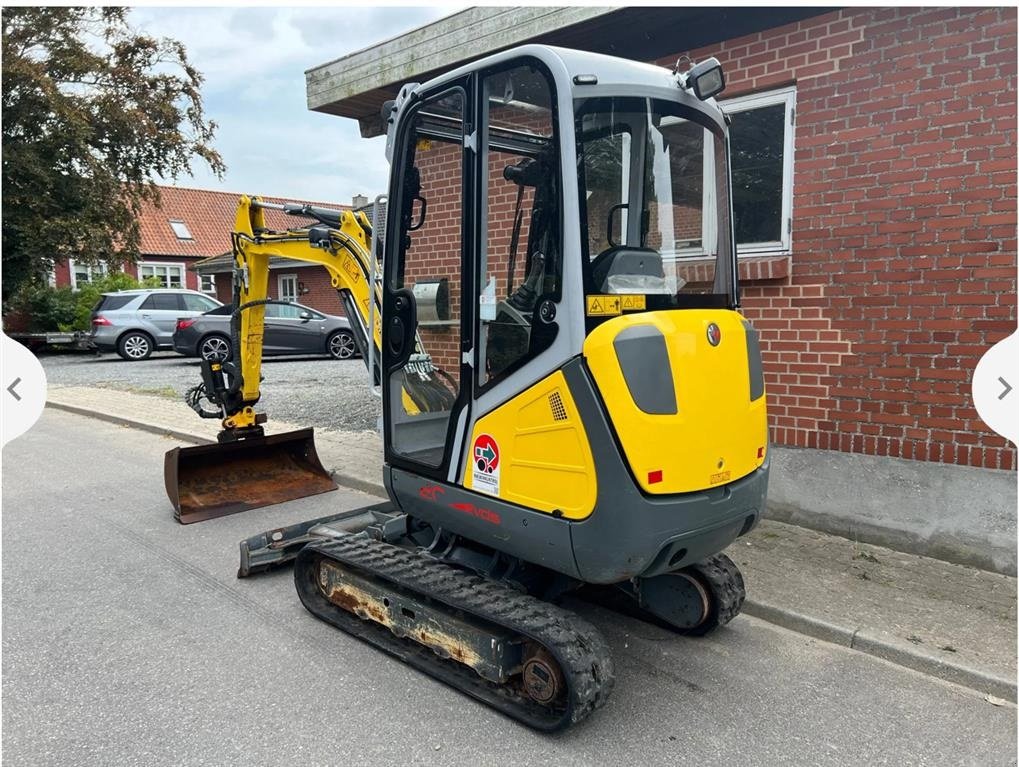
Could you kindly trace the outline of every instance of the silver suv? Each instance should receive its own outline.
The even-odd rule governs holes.
[[[101,351],[116,351],[124,360],[135,361],[147,359],[154,349],[172,349],[177,319],[194,317],[222,305],[219,301],[201,293],[183,289],[138,289],[103,294],[92,312],[91,343]]]

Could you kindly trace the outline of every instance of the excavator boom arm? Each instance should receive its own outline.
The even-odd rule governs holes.
[[[268,231],[264,221],[264,208],[269,206],[258,198],[243,196],[239,202],[233,235],[235,312],[233,326],[237,330],[233,345],[237,349],[238,371],[241,377],[240,399],[246,405],[252,405],[259,399],[264,329],[265,305],[268,300],[268,283],[270,260],[276,257],[324,267],[329,275],[331,284],[340,294],[357,343],[367,364],[371,357],[377,360],[381,346],[381,334],[378,321],[371,327],[371,301],[375,302],[375,316],[381,314],[380,291],[370,287],[372,253],[370,249],[371,226],[364,212],[338,211],[339,228],[324,225],[278,232]],[[368,343],[374,346],[374,355],[368,355]]]

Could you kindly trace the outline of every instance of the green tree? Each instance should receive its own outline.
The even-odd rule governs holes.
[[[182,43],[138,34],[127,25],[125,8],[6,7],[2,8],[2,177],[4,198],[2,228],[4,301],[27,283],[39,280],[58,261],[69,258],[88,263],[106,262],[114,265],[137,258],[139,242],[138,215],[144,200],[158,201],[157,179],[173,179],[190,172],[193,159],[202,158],[220,177],[226,166],[212,146],[216,123],[205,119],[200,91],[203,76],[189,63]]]
[[[89,283],[81,284],[76,292],[69,287],[52,287],[40,281],[27,282],[8,302],[9,309],[28,317],[28,332],[87,331],[91,328],[91,313],[103,293],[142,288],[157,288],[162,286],[158,278],[150,278],[140,281],[122,272],[112,272]]]

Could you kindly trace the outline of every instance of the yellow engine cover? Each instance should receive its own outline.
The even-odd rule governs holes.
[[[592,454],[583,425],[562,373],[557,371],[478,420],[471,437],[464,474],[465,487],[540,511],[561,513],[564,518],[581,519],[592,513],[597,495],[597,482]]]
[[[619,316],[600,325],[585,339],[584,355],[630,467],[640,487],[649,494],[687,493],[725,484],[746,475],[764,463],[767,447],[767,418],[763,383],[752,402],[747,332],[740,314],[729,310],[680,309]],[[648,350],[661,353],[639,354],[645,347],[630,346],[625,373],[618,340],[641,335],[655,338]],[[643,396],[644,410],[636,403]]]

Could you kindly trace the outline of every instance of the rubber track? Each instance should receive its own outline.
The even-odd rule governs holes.
[[[560,730],[580,722],[605,703],[614,685],[613,667],[608,644],[595,627],[569,611],[519,592],[510,586],[446,565],[408,549],[360,536],[349,536],[309,545],[301,551],[295,563],[295,582],[302,601],[315,616],[396,656],[423,671],[523,723],[545,731]],[[511,689],[485,681],[467,666],[437,657],[429,648],[407,639],[398,639],[385,626],[361,619],[325,599],[317,585],[318,561],[322,558],[330,559],[383,582],[388,581],[408,592],[419,594],[534,640],[548,649],[562,668],[567,687],[566,705],[561,711],[542,707]]]
[[[705,579],[711,590],[714,603],[711,616],[691,633],[703,634],[728,623],[740,613],[746,594],[745,585],[741,572],[734,562],[726,554],[717,554],[690,567]]]

